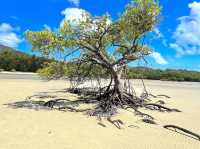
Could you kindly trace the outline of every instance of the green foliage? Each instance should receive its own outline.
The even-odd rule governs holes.
[[[158,17],[160,12],[160,8],[155,0],[136,0],[138,1],[133,1],[128,4],[124,13],[120,16],[118,20],[112,22],[110,17],[107,13],[100,17],[93,17],[88,13],[82,14],[84,18],[83,21],[69,22],[71,21],[65,21],[63,25],[55,32],[50,31],[46,29],[38,32],[28,31],[25,34],[27,39],[31,44],[34,50],[39,51],[46,56],[51,54],[56,51],[57,52],[69,53],[73,53],[71,52],[78,49],[81,54],[79,58],[87,57],[89,62],[90,61],[95,59],[90,58],[99,53],[98,57],[98,61],[99,65],[102,64],[99,59],[105,63],[114,63],[118,64],[121,63],[120,58],[124,57],[123,62],[127,63],[134,60],[141,58],[142,56],[150,54],[151,50],[148,46],[141,43],[142,38],[150,31],[152,30],[157,23]],[[110,47],[114,47],[115,52],[112,52],[115,54],[110,54],[109,51]]]
[[[158,21],[158,16],[160,12],[160,8],[157,3],[153,0],[137,0],[137,2],[133,2],[127,5],[126,10],[122,15],[118,22],[116,23],[119,23],[119,35],[122,37],[118,38],[121,40],[122,43],[122,40],[128,41],[132,41],[136,39],[138,39],[146,33],[150,31],[151,31]]]
[[[43,30],[45,31],[38,32],[34,32],[28,31],[25,33],[27,39],[31,41],[33,51],[34,50],[39,50],[39,52],[40,52],[45,56],[47,56],[57,48],[60,49],[62,49],[62,45],[60,45],[61,41],[59,41],[55,32],[52,32],[47,29]]]
[[[68,63],[60,62],[56,61],[58,62],[53,62],[48,64],[45,68],[40,69],[36,72],[38,72],[40,77],[43,78],[51,79],[68,78],[74,78],[78,77],[83,78],[83,79],[88,77],[93,78],[99,77],[101,78],[105,78],[109,77],[109,74],[107,74],[106,70],[101,67],[101,66],[89,64],[85,64],[81,65],[74,63]]]
[[[47,67],[37,70],[39,71],[36,72],[40,74],[38,75],[42,78],[53,79],[61,78],[62,76],[66,76],[71,73],[68,71],[72,70],[67,67],[69,66],[61,62],[51,62],[53,63],[49,63],[47,66]]]

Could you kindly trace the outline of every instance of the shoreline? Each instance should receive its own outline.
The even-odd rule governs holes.
[[[36,75],[38,73],[30,72],[22,72],[18,71],[14,72],[6,71],[1,71],[0,74],[19,74],[24,75],[22,74],[31,75]]]
[[[44,80],[46,79],[41,79],[38,75],[38,73],[26,72],[16,72],[2,71],[4,72],[0,72],[0,79],[17,79],[38,80]],[[144,80],[147,84],[150,83],[150,85],[157,84],[163,85],[162,84],[162,82],[164,82],[163,86],[169,85],[170,86],[174,84],[178,84],[181,86],[179,87],[184,87],[186,85],[189,86],[191,85],[192,86],[200,87],[200,82],[181,81],[168,81],[158,80],[144,79]],[[141,79],[129,79],[136,82],[136,84],[140,83]],[[59,79],[56,81],[63,81],[66,79]],[[105,81],[107,80],[106,78]],[[184,86],[182,86],[183,84]]]
[[[33,80],[40,80],[40,78],[39,78],[37,73],[25,72],[14,72],[2,71],[4,72],[0,72],[0,79],[26,79],[30,80],[28,79]]]

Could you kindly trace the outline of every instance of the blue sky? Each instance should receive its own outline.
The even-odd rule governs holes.
[[[23,34],[27,29],[35,30],[35,31],[43,29],[45,27],[49,27],[52,29],[58,28],[64,18],[76,17],[80,11],[87,11],[94,15],[99,16],[107,12],[110,14],[113,20],[117,19],[119,14],[124,11],[124,6],[131,0],[2,0],[0,7],[0,44],[2,44],[16,48],[21,51],[31,53],[30,46],[24,39]],[[164,68],[187,69],[200,71],[200,1],[198,0],[160,0],[160,4],[162,7],[161,23],[154,29],[154,33],[157,35],[157,39],[150,41],[151,46],[156,51],[148,58],[150,67],[160,68]],[[77,9],[70,9],[75,8]]]

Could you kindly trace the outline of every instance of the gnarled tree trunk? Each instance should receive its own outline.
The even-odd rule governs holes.
[[[121,101],[123,97],[123,84],[121,78],[122,72],[121,68],[120,70],[117,70],[113,69],[111,73],[112,76],[114,81],[114,92],[118,97]]]
[[[113,68],[111,71],[111,74],[114,82],[113,89],[113,96],[114,100],[117,100],[121,102],[123,99],[123,93],[124,89],[123,88],[123,84],[121,78],[122,73],[122,69]]]

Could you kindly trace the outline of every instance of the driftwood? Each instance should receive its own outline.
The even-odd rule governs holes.
[[[199,135],[184,128],[178,126],[172,125],[164,125],[163,127],[170,130],[173,130],[169,128],[174,128],[175,130],[175,132],[177,132],[176,129],[183,131],[184,133],[194,136],[192,138],[199,140],[200,142],[200,135]],[[186,135],[189,137],[191,136]],[[194,137],[195,137],[196,138],[194,138]]]

